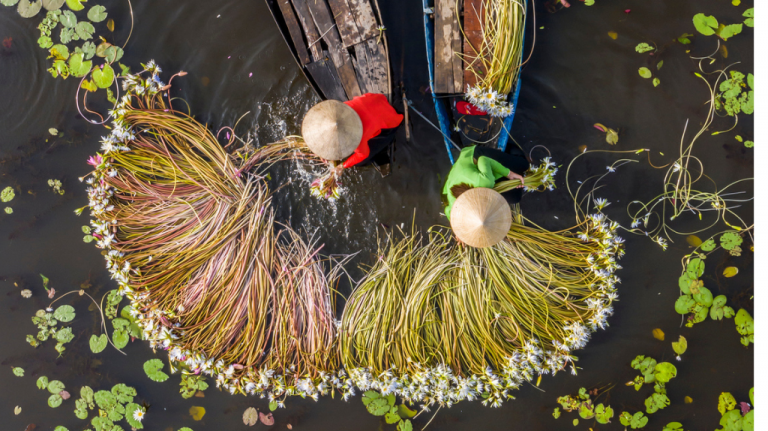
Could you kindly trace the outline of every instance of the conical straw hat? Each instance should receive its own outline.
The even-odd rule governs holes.
[[[489,188],[480,187],[471,189],[461,194],[454,203],[451,212],[451,226],[455,234],[462,242],[473,247],[480,248],[488,247],[496,244],[504,238],[510,229],[512,222],[511,210],[505,199],[497,192]]]
[[[361,119],[353,109],[344,103],[334,100],[326,100],[315,105],[307,113],[302,124],[302,135],[307,145],[315,154],[324,159],[331,161],[341,160],[352,154],[359,144],[362,138],[363,130]]]

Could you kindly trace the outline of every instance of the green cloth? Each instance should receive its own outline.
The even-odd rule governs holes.
[[[443,191],[446,197],[448,205],[445,208],[444,212],[450,221],[450,213],[456,198],[451,192],[452,187],[463,183],[471,187],[478,187],[493,188],[497,179],[509,176],[510,170],[497,161],[485,156],[481,156],[475,165],[473,160],[475,146],[470,146],[463,149],[448,175]]]

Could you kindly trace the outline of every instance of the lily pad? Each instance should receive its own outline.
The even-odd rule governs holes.
[[[743,238],[735,231],[729,231],[722,234],[720,238],[720,241],[722,248],[729,251],[739,246],[743,243]]]
[[[14,189],[13,188],[9,186],[4,189],[3,190],[0,194],[0,200],[2,200],[2,202],[8,202],[14,199],[15,195]]]
[[[705,242],[701,244],[701,249],[706,252],[707,252],[711,251],[715,249],[717,245],[713,238],[708,238]]]
[[[679,335],[679,340],[676,342],[671,342],[673,349],[677,355],[681,355],[684,354],[687,349],[687,342],[686,338],[681,335],[680,337]]]
[[[56,408],[61,405],[63,401],[62,397],[58,394],[54,394],[49,397],[48,401],[48,405],[52,408]]]
[[[693,18],[693,23],[697,31],[698,31],[702,34],[707,36],[715,34],[716,30],[717,30],[719,25],[717,19],[713,16],[708,16],[702,13],[697,13]]]
[[[664,341],[665,337],[664,331],[659,328],[655,328],[652,332],[655,339],[656,338],[657,340]]]
[[[118,61],[123,57],[124,53],[122,48],[113,45],[106,48],[105,52],[104,52],[106,60],[110,63],[113,63]]]
[[[100,336],[96,336],[95,334],[90,337],[89,344],[91,349],[93,353],[99,353],[103,351],[106,347],[108,343],[108,338],[106,334],[101,334]]]
[[[64,4],[66,0],[42,0],[42,7],[49,11],[59,10]]]
[[[169,377],[167,374],[161,371],[164,365],[160,359],[151,359],[144,363],[143,367],[146,374],[151,380],[158,382],[162,382],[168,379]]]
[[[86,75],[91,70],[92,66],[92,61],[88,60],[87,62],[83,60],[84,55],[81,51],[81,53],[76,53],[70,56],[69,61],[69,69],[71,74],[76,77],[81,77]]]
[[[71,10],[76,11],[82,10],[85,8],[82,4],[83,2],[87,2],[87,0],[66,0],[67,5]]]
[[[107,18],[106,8],[101,5],[97,5],[90,8],[87,14],[88,19],[94,22],[100,22]]]
[[[90,41],[84,43],[81,49],[84,55],[84,59],[87,60],[91,59],[95,54],[96,50],[96,46],[94,42]]]
[[[595,417],[598,423],[602,424],[606,424],[610,423],[610,419],[614,416],[614,410],[609,406],[605,406],[601,403],[596,407],[595,412]]]
[[[399,422],[397,427],[397,431],[413,431],[413,427],[411,421],[407,419]]]
[[[131,387],[121,383],[115,385],[111,390],[111,392],[115,397],[118,402],[123,404],[132,402],[137,393],[135,389]]]
[[[114,80],[114,71],[109,64],[104,64],[102,69],[95,67],[92,73],[93,80],[99,88],[107,88],[111,86]]]
[[[705,287],[699,287],[699,293],[693,295],[693,299],[698,303],[706,307],[710,307],[713,302],[713,296],[710,290]]]
[[[248,407],[245,411],[243,415],[243,420],[244,424],[248,426],[252,426],[256,424],[258,421],[258,414],[257,410],[253,407]]]
[[[722,416],[728,411],[734,409],[736,406],[736,401],[732,394],[724,392],[719,395],[718,401],[718,410]]]
[[[686,314],[690,313],[692,309],[695,305],[695,301],[693,299],[690,295],[682,295],[676,300],[675,305],[675,309],[677,313],[682,314]]]
[[[702,276],[705,268],[705,264],[704,261],[698,258],[694,258],[688,263],[686,271],[688,277],[692,279],[696,279]]]
[[[61,343],[67,343],[71,341],[74,337],[71,327],[66,327],[58,330],[54,336],[57,341]]]
[[[75,317],[75,311],[73,307],[69,305],[62,305],[56,309],[53,315],[54,318],[61,322],[68,322],[72,321]]]
[[[63,390],[65,389],[65,385],[61,381],[55,380],[53,380],[48,383],[47,387],[48,391],[52,394],[58,394]]]
[[[5,6],[9,6],[7,7],[13,6],[17,4],[19,0],[0,0],[0,4],[2,4]]]
[[[12,370],[12,371],[14,375],[19,377],[23,377],[25,372],[23,368],[19,367],[14,367]]]
[[[40,389],[47,389],[48,385],[48,378],[45,376],[40,376],[36,382],[37,387]]]
[[[670,399],[664,394],[654,393],[645,400],[646,412],[650,414],[654,413],[659,410],[664,408],[670,404]]]
[[[638,69],[638,71],[639,75],[644,78],[647,79],[652,77],[652,72],[646,67],[642,67]]]
[[[206,412],[205,408],[200,406],[193,406],[189,408],[189,413],[195,421],[199,421],[202,419]]]
[[[64,45],[60,44],[56,44],[51,48],[49,52],[51,57],[58,60],[66,60],[69,56],[69,52],[68,48]]]
[[[743,24],[730,24],[719,28],[717,33],[722,39],[727,41],[729,38],[741,33],[743,29]]]
[[[655,48],[647,43],[639,43],[635,48],[636,52],[640,53],[644,53],[655,50]]]
[[[681,423],[677,422],[671,422],[664,426],[665,427],[661,430],[664,431],[683,431],[683,426]]]
[[[266,413],[260,412],[259,413],[259,419],[261,423],[267,426],[273,426],[275,421],[272,413],[264,414]]]
[[[61,15],[59,19],[60,22],[64,27],[74,29],[77,24],[77,19],[74,13],[70,11],[64,11]]]
[[[126,404],[125,409],[125,419],[133,429],[143,429],[143,425],[141,421],[134,418],[134,412],[140,411],[145,413],[145,408],[137,404],[131,402],[131,403]]]
[[[737,267],[729,266],[723,271],[723,275],[728,278],[733,277],[739,273],[737,272],[739,272]]]
[[[80,21],[82,22],[78,22],[75,29],[77,34],[81,40],[87,40],[92,39],[92,36],[95,31],[95,29],[91,23],[84,21]]]
[[[655,367],[655,377],[658,382],[665,383],[669,382],[672,378],[676,377],[677,372],[676,367],[672,364],[667,362],[658,363]]]
[[[39,13],[42,8],[42,1],[40,0],[33,2],[28,1],[30,0],[20,0],[17,10],[20,15],[24,18],[31,18],[35,16]]]

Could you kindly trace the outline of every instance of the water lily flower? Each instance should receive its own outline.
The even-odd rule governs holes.
[[[134,409],[133,416],[134,420],[141,422],[144,418],[146,414],[143,407],[140,407],[135,410]]]

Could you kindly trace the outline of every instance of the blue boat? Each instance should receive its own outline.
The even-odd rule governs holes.
[[[461,146],[478,144],[490,146],[505,152],[508,142],[514,117],[517,107],[521,84],[519,76],[513,90],[508,97],[508,101],[512,109],[512,114],[502,119],[491,117],[487,115],[471,116],[461,116],[465,124],[460,133],[454,132],[454,127],[457,123],[459,114],[456,108],[456,103],[464,99],[464,92],[446,93],[435,92],[435,14],[433,4],[434,0],[422,0],[423,10],[423,17],[429,73],[429,83],[435,109],[440,128],[451,164],[455,162],[454,156],[452,152],[456,146]],[[469,129],[474,133],[464,133]],[[482,127],[475,127],[478,123]]]

